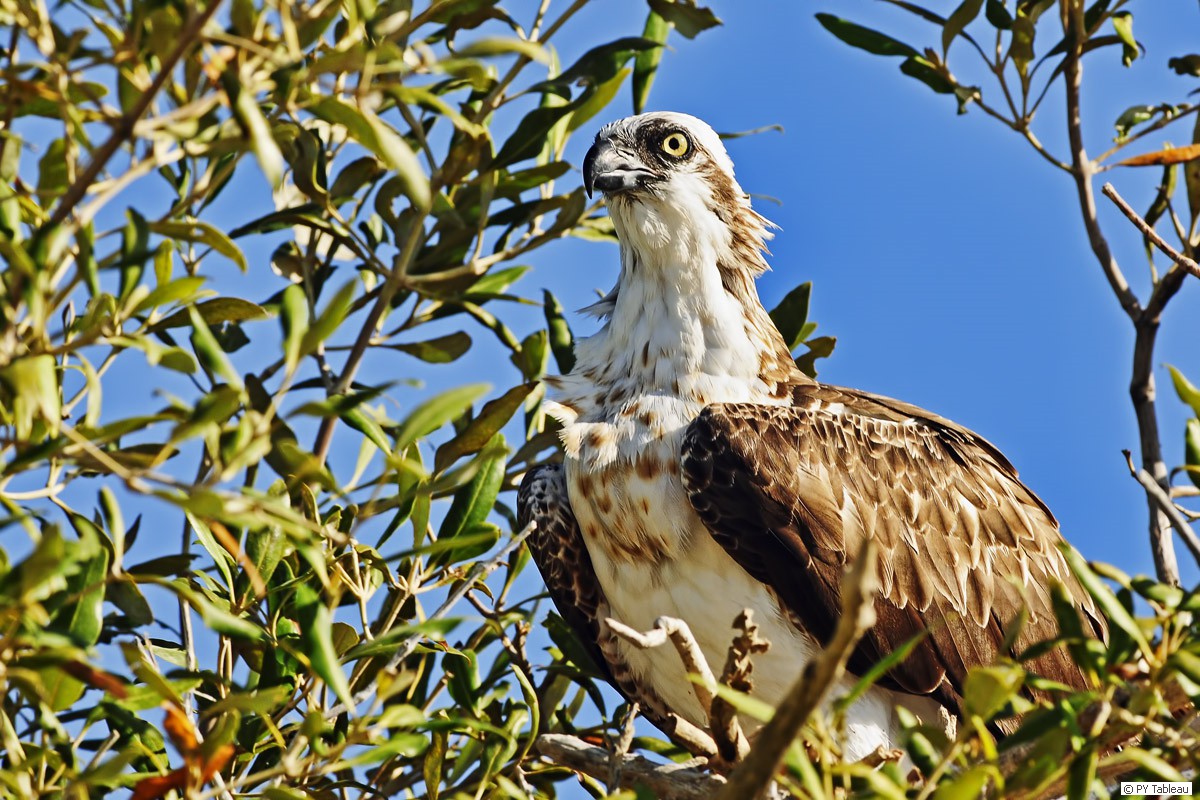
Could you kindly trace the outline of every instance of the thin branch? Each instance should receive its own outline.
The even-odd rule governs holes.
[[[609,755],[610,771],[607,781],[607,785],[610,792],[616,792],[620,787],[624,766],[635,735],[635,722],[640,709],[638,703],[632,703],[629,707],[621,727],[621,733],[615,745]]]
[[[1200,278],[1200,264],[1176,250],[1164,240],[1160,236],[1151,225],[1131,208],[1125,200],[1120,196],[1111,183],[1105,183],[1101,190],[1133,224],[1152,242],[1165,254],[1181,267],[1185,269],[1193,275]]]
[[[221,5],[220,0],[211,0],[210,4],[192,19],[178,35],[176,46],[162,63],[161,69],[145,92],[141,94],[134,106],[117,120],[111,135],[93,154],[86,169],[64,193],[45,227],[49,229],[61,224],[85,195],[114,154],[132,134],[136,124],[146,112],[161,89],[185,54]]]
[[[753,611],[748,608],[742,611],[734,621],[734,628],[740,631],[731,642],[720,680],[721,684],[748,695],[752,690],[753,655],[769,651],[770,642],[758,635],[758,627],[753,621]],[[718,695],[713,701],[709,716],[710,722],[721,756],[732,763],[739,763],[749,753],[749,745],[741,729],[736,708],[725,697]],[[722,749],[726,742],[733,746],[729,751]]]
[[[1138,427],[1142,466],[1162,484],[1166,482],[1166,468],[1162,458],[1155,404],[1155,391],[1152,367],[1154,346],[1159,322],[1157,312],[1147,313],[1128,283],[1111,251],[1100,227],[1092,184],[1097,165],[1087,157],[1083,142],[1080,95],[1082,79],[1081,55],[1086,33],[1082,4],[1063,2],[1063,31],[1070,44],[1064,63],[1067,120],[1072,162],[1072,176],[1076,185],[1082,217],[1091,248],[1123,310],[1134,324],[1135,336],[1130,392]],[[1148,495],[1148,531],[1157,575],[1161,581],[1179,585],[1179,573],[1173,539],[1167,532],[1168,522]],[[1150,300],[1163,306],[1183,275],[1177,274],[1172,282],[1164,278],[1156,288]]]
[[[710,713],[713,699],[717,690],[717,682],[706,659],[686,622],[677,618],[662,616],[657,619],[653,630],[642,633],[612,618],[604,620],[615,635],[641,649],[649,649],[661,646],[670,641],[675,648],[688,672],[697,675],[700,679],[695,686],[696,697],[706,715]]]
[[[809,717],[843,674],[851,653],[863,635],[876,621],[874,601],[879,585],[876,563],[877,551],[874,541],[869,538],[843,581],[842,612],[833,638],[820,655],[806,665],[802,673],[778,707],[773,718],[759,734],[749,755],[734,772],[721,792],[716,795],[717,800],[749,800],[759,797],[772,782],[788,749]]]
[[[1130,287],[1112,253],[1100,227],[1091,180],[1095,168],[1093,163],[1088,159],[1083,141],[1080,93],[1082,78],[1081,53],[1083,30],[1082,10],[1071,9],[1067,12],[1070,18],[1068,36],[1075,40],[1068,50],[1065,62],[1064,77],[1066,92],[1067,121],[1072,163],[1072,174],[1075,181],[1084,223],[1091,247],[1114,293],[1129,317],[1136,320],[1141,311],[1141,304]]]
[[[1181,537],[1196,560],[1200,565],[1200,538],[1192,529],[1188,521],[1172,501],[1167,493],[1151,475],[1144,469],[1136,469],[1129,450],[1123,450],[1131,475],[1139,482],[1150,497],[1154,499],[1161,511],[1167,516],[1172,526]]]
[[[509,555],[520,547],[536,528],[536,522],[531,520],[521,531],[514,535],[510,541],[487,561],[477,563],[440,606],[425,621],[440,619],[452,610],[480,580],[484,578],[497,568]],[[384,669],[389,672],[395,670],[400,663],[411,654],[426,636],[419,633],[411,636],[399,644]],[[352,707],[357,707],[371,697],[378,690],[372,685],[354,695]],[[326,719],[332,719],[349,710],[344,703],[338,703],[326,712]]]
[[[623,758],[619,772],[621,787],[632,789],[642,784],[661,800],[709,800],[726,785],[726,780],[721,776],[691,764],[660,764],[638,755]],[[537,751],[554,763],[578,771],[601,781],[607,780],[611,773],[609,752],[603,748],[588,744],[573,736],[558,734],[541,734],[534,743]]]
[[[424,235],[425,213],[418,213],[411,222],[412,228],[401,252],[397,255],[374,304],[371,308],[347,358],[340,377],[335,386],[334,394],[344,394],[353,384],[354,379],[374,335],[375,330],[403,282]],[[324,463],[330,447],[337,416],[326,416],[320,424],[313,452],[320,463]]]
[[[712,743],[720,757],[730,763],[737,763],[749,751],[749,745],[734,714],[717,697],[717,680],[687,623],[680,619],[664,616],[657,619],[653,630],[641,633],[611,618],[605,618],[605,624],[617,636],[641,649],[648,649],[664,645],[669,641],[675,648],[688,673],[698,677],[694,682],[694,692],[701,707],[709,722]],[[677,732],[690,741],[693,735],[677,728]],[[739,644],[736,637],[731,647],[730,658],[736,658],[732,651]],[[701,748],[701,752],[711,752],[706,740]]]

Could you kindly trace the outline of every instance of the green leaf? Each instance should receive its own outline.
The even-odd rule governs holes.
[[[179,310],[150,326],[149,331],[155,333],[170,329],[191,326],[193,309],[208,326],[215,326],[225,323],[261,320],[271,316],[264,308],[252,302],[234,297],[219,297],[200,302],[191,307]]]
[[[1193,229],[1200,220],[1200,159],[1194,159],[1182,165],[1188,197],[1191,222]],[[1200,146],[1200,116],[1198,116],[1193,129],[1193,143]],[[1197,242],[1194,237],[1192,241],[1194,247]]]
[[[970,670],[964,683],[963,697],[965,710],[986,722],[990,720],[1010,702],[1024,684],[1025,672],[1021,668],[1013,665],[996,665],[987,667],[977,667]]]
[[[417,209],[426,210],[431,207],[432,199],[428,178],[414,152],[402,136],[371,112],[330,97],[323,97],[307,109],[325,121],[344,126],[358,143],[377,155],[383,163],[395,171],[402,184],[402,190]]]
[[[939,784],[933,796],[933,800],[973,800],[987,796],[987,787],[990,781],[994,781],[998,777],[996,768],[988,765],[978,765],[956,775],[952,778]]]
[[[987,0],[985,12],[985,16],[989,23],[999,30],[1011,30],[1013,23],[1013,17],[1007,9],[1004,0]]]
[[[587,99],[572,112],[567,122],[566,128],[569,133],[577,130],[610,104],[617,94],[631,71],[626,67],[610,80],[602,84],[587,96]]]
[[[565,375],[571,371],[575,362],[573,335],[566,319],[562,305],[554,295],[548,290],[544,290],[543,310],[547,323],[548,341],[557,366],[560,373]]]
[[[1097,603],[1108,619],[1110,625],[1114,625],[1124,632],[1141,650],[1143,656],[1149,659],[1154,659],[1154,651],[1142,630],[1130,613],[1112,592],[1088,566],[1082,557],[1068,543],[1060,542],[1058,546],[1063,553],[1072,572]]]
[[[913,57],[921,55],[918,50],[887,35],[826,13],[819,13],[815,15],[819,23],[835,36],[847,44],[876,55]]]
[[[284,350],[287,373],[292,374],[299,363],[302,353],[302,343],[309,327],[309,307],[306,293],[299,284],[290,284],[283,292],[281,302],[281,312],[280,317],[284,333]]]
[[[379,422],[360,406],[343,411],[339,416],[347,425],[363,434],[374,444],[386,454],[391,454],[391,444]]]
[[[386,346],[391,349],[406,353],[428,363],[440,364],[453,362],[470,350],[472,340],[467,333],[460,331],[421,342],[393,344]]]
[[[950,15],[943,29],[942,37],[943,55],[947,55],[953,41],[978,15],[983,6],[984,0],[963,0],[960,4]]]
[[[300,582],[295,585],[295,607],[305,654],[309,659],[316,673],[345,705],[352,705],[353,700],[348,683],[333,641],[332,614],[329,608],[322,600],[320,593],[308,583]]]
[[[1115,12],[1111,18],[1112,25],[1122,44],[1122,64],[1127,67],[1140,55],[1140,48],[1134,37],[1132,28],[1133,24],[1133,16],[1129,11]]]
[[[46,354],[19,356],[0,370],[0,419],[13,426],[18,439],[27,441],[33,437],[36,423],[41,423],[46,433],[53,437],[57,435],[62,421],[62,415],[56,363],[54,356]]]
[[[166,305],[194,300],[198,292],[205,282],[205,278],[198,276],[187,276],[172,280],[158,286],[143,298],[134,308],[132,313],[136,315]]]
[[[1132,128],[1153,118],[1158,110],[1158,106],[1144,105],[1136,105],[1128,108],[1118,117],[1114,124],[1117,131],[1117,140],[1121,141],[1125,139]]]
[[[529,112],[518,124],[516,128],[500,148],[490,166],[495,170],[536,156],[542,151],[549,133],[559,121],[579,107],[587,97],[586,92],[577,101],[563,105],[538,107]]]
[[[441,393],[417,406],[400,425],[396,435],[396,452],[401,452],[414,442],[439,428],[447,422],[460,416],[480,397],[490,390],[489,384],[476,383],[453,388]]]
[[[656,47],[644,51],[638,54],[635,60],[632,83],[633,103],[633,114],[641,114],[644,110],[662,57],[663,47]],[[670,26],[662,16],[652,10],[648,14],[642,35],[643,39],[665,45],[669,37]]]
[[[625,37],[588,50],[571,66],[554,78],[535,84],[530,91],[551,92],[562,97],[569,97],[572,87],[581,84],[592,89],[612,80],[636,54],[662,48],[662,42],[636,37]],[[560,106],[556,108],[542,108],[537,110],[547,112],[564,109],[573,110],[570,106]],[[535,151],[540,149],[540,143]]]
[[[440,446],[435,454],[434,465],[435,471],[440,472],[459,458],[479,452],[503,427],[512,417],[537,384],[530,382],[514,387],[501,396],[486,403],[480,411],[456,437]]]
[[[70,513],[69,518],[79,538],[74,554],[82,568],[68,580],[68,591],[77,598],[60,612],[58,617],[67,621],[63,629],[74,643],[82,647],[92,647],[98,642],[103,628],[102,608],[106,592],[106,581],[109,564],[109,551],[100,544],[102,534],[93,522],[78,514]]]
[[[174,240],[181,240],[205,245],[234,262],[242,272],[247,272],[248,264],[242,251],[224,231],[207,222],[192,218],[166,220],[148,223],[152,232]]]
[[[1185,463],[1187,476],[1196,487],[1200,489],[1200,419],[1193,418],[1188,420],[1185,427]]]
[[[438,541],[446,541],[482,524],[491,511],[503,481],[507,452],[506,442],[502,434],[495,434],[483,450],[482,463],[472,479],[455,493],[454,498],[439,530]]]
[[[808,339],[804,344],[809,348],[807,352],[796,358],[796,364],[805,374],[815,378],[817,373],[815,363],[817,359],[827,357],[831,355],[836,344],[836,337],[824,336]]]
[[[301,354],[306,355],[315,351],[317,346],[335,333],[350,312],[359,281],[351,279],[341,286],[312,323],[303,337],[301,347]]]
[[[951,94],[955,92],[955,84],[951,81],[930,61],[923,56],[912,56],[901,63],[900,69],[902,73],[918,80],[934,91],[941,94]]]
[[[686,38],[691,39],[702,32],[722,24],[721,20],[708,8],[697,6],[693,0],[649,0],[649,5],[651,9],[670,23]]]
[[[282,181],[283,169],[283,157],[278,145],[275,141],[269,124],[251,91],[237,89],[233,105],[233,113],[250,139],[252,150],[265,177],[273,188],[278,188]]]
[[[1011,25],[1012,33],[1008,56],[1013,62],[1022,78],[1026,78],[1028,74],[1028,65],[1033,60],[1034,54],[1033,45],[1036,33],[1035,26],[1035,21],[1027,12],[1029,4],[1018,4],[1018,14]]]
[[[1106,760],[1108,764],[1129,763],[1135,764],[1161,780],[1181,782],[1185,781],[1183,775],[1175,768],[1158,756],[1152,754],[1138,747],[1130,747]]]
[[[1171,365],[1167,365],[1176,392],[1180,400],[1189,406],[1198,417],[1200,417],[1200,390],[1194,385],[1175,367]]]
[[[796,349],[803,341],[803,331],[807,322],[812,286],[811,282],[805,282],[791,290],[775,308],[770,311],[770,316],[790,350]]]
[[[39,161],[37,187],[40,201],[43,208],[48,208],[66,189],[68,181],[68,165],[66,154],[65,141],[60,138],[52,141]]]
[[[515,54],[543,64],[549,63],[549,54],[539,43],[515,37],[486,37],[456,50],[455,55],[460,58],[477,58]]]
[[[241,378],[234,368],[196,307],[190,305],[187,309],[194,329],[190,338],[195,352],[201,364],[207,371],[224,379],[228,385],[240,391],[242,387]]]
[[[1168,61],[1168,67],[1174,70],[1177,75],[1189,75],[1200,77],[1200,54],[1189,54],[1184,56],[1170,58]]]

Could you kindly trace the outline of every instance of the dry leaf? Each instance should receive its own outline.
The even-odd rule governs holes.
[[[1192,144],[1186,146],[1166,149],[1137,156],[1118,162],[1116,166],[1158,166],[1182,163],[1200,158],[1200,144]]]

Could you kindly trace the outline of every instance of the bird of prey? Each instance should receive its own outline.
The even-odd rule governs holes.
[[[967,670],[1057,635],[1050,588],[1064,585],[1086,626],[1102,639],[1105,629],[1092,600],[1068,570],[1055,517],[996,448],[972,431],[914,406],[870,393],[818,383],[801,372],[757,295],[754,279],[765,271],[770,223],[753,210],[718,135],[700,119],[679,113],[649,113],[607,124],[599,133],[583,164],[585,190],[603,192],[621,246],[617,286],[589,311],[607,321],[597,334],[578,342],[571,374],[545,379],[552,392],[547,410],[562,424],[563,463],[533,468],[522,481],[517,504],[521,521],[538,523],[529,544],[553,601],[616,687],[667,733],[708,724],[679,655],[669,647],[641,650],[612,635],[607,617],[646,631],[664,614],[686,621],[710,665],[723,665],[739,611],[750,608],[771,648],[754,659],[752,695],[775,705],[837,626],[844,569],[870,537],[878,544],[877,622],[852,654],[848,670],[858,676],[921,631],[929,632],[908,656],[848,710],[842,754],[852,759],[898,743],[898,706],[933,724],[959,715]],[[1031,661],[1034,672],[1072,686],[1085,686],[1086,678],[1061,648]],[[1005,636],[1024,607],[1029,616],[1006,654]]]

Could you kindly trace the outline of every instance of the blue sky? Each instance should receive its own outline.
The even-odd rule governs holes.
[[[898,397],[956,420],[995,442],[1059,517],[1064,533],[1087,557],[1115,563],[1128,571],[1152,574],[1143,494],[1126,469],[1121,449],[1137,449],[1137,433],[1128,393],[1133,333],[1088,248],[1072,183],[1016,135],[974,109],[960,118],[952,98],[936,94],[898,71],[899,60],[873,56],[839,43],[813,19],[823,10],[890,32],[919,48],[940,45],[940,31],[870,2],[757,4],[712,3],[726,24],[689,42],[674,34],[650,98],[650,109],[688,111],[726,132],[779,123],[786,129],[727,142],[743,189],[782,201],[756,201],[758,209],[782,227],[771,246],[773,269],[758,284],[768,308],[801,281],[814,281],[811,317],[839,341],[833,357],[819,363],[822,380]],[[1088,152],[1099,153],[1111,145],[1115,117],[1132,104],[1184,101],[1197,82],[1166,69],[1167,58],[1192,51],[1200,36],[1200,14],[1188,3],[1133,3],[1135,33],[1150,51],[1127,70],[1113,47],[1085,61],[1084,120]],[[1200,281],[1191,279],[1167,309],[1156,359],[1161,424],[1168,465],[1181,463],[1184,409],[1174,396],[1164,363],[1172,363],[1200,382]],[[616,274],[616,246],[569,242],[547,248],[521,286],[544,285],[559,293],[568,309],[586,305],[595,287],[609,288]],[[1102,224],[1128,278],[1145,299],[1148,268],[1139,234],[1100,196]],[[644,4],[626,0],[583,12],[587,42],[628,32]],[[1061,83],[1044,104],[1033,128],[1048,148],[1066,158]],[[1145,209],[1153,195],[1159,172],[1118,169],[1104,175],[1136,208]],[[1130,155],[1189,140],[1190,121],[1133,145]],[[960,41],[951,52],[951,66],[964,82],[983,83]],[[1187,584],[1198,575],[1186,550],[1178,548]],[[606,113],[616,117],[630,111],[627,95]],[[575,315],[576,334],[588,334],[595,324]],[[589,137],[579,137],[573,159],[578,164]],[[565,55],[571,38],[558,42]]]

